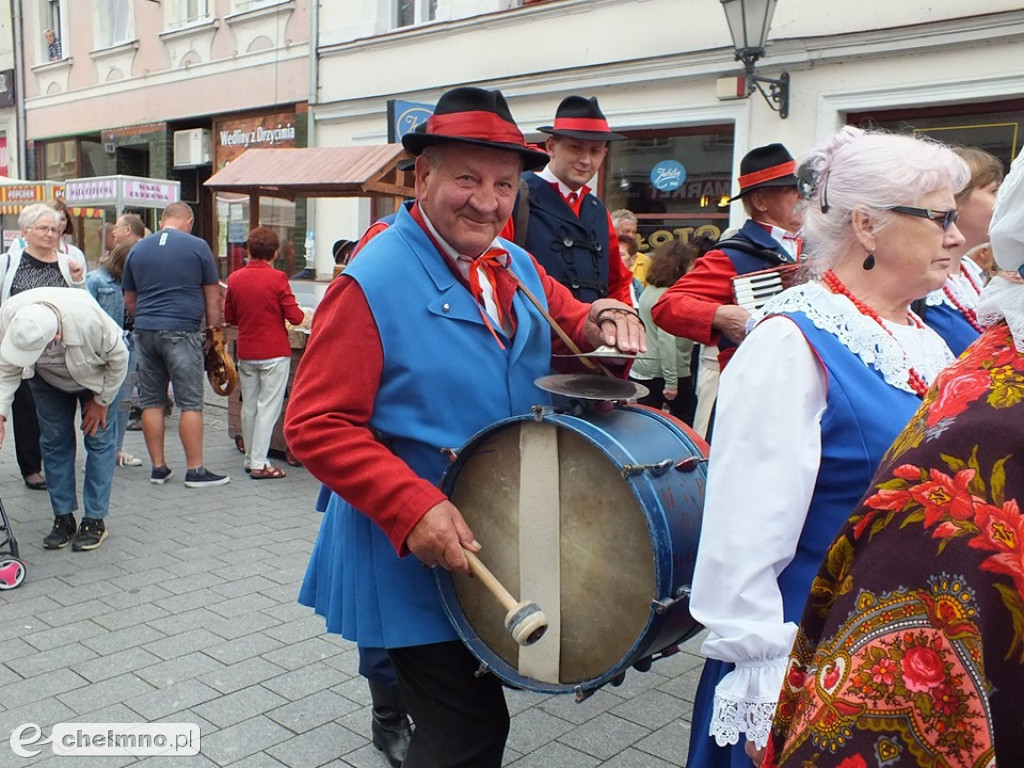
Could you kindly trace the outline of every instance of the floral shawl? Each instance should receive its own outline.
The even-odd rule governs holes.
[[[1024,524],[1017,501],[1024,492],[1024,355],[1017,352],[1006,324],[988,329],[962,358],[939,376],[920,409],[886,455],[866,495],[831,546],[815,580],[788,665],[764,765],[800,768],[870,768],[890,766],[979,767],[1024,767]]]

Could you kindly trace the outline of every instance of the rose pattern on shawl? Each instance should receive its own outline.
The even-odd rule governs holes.
[[[984,663],[1024,665],[1024,523],[1018,503],[1021,459],[1012,455],[1018,441],[1000,431],[1003,441],[985,442],[993,426],[1017,422],[1024,411],[1024,355],[1017,353],[1005,324],[989,329],[959,361],[942,372],[917,413],[883,459],[879,477],[826,554],[820,568],[790,656],[764,765],[807,768],[843,765],[897,766],[908,765],[996,767],[996,712],[1010,733],[1007,746],[1015,746],[1013,727],[1023,728],[1008,699],[998,706]],[[849,664],[849,676],[829,692],[821,687],[823,671],[833,670],[836,658]],[[928,572],[930,540],[935,563],[973,569],[967,576]],[[906,545],[910,557],[921,558],[920,566],[897,562]],[[885,558],[895,558],[891,577],[869,574],[888,567]],[[940,434],[953,432],[957,438],[928,447]],[[867,543],[884,534],[873,558]],[[985,595],[985,617],[978,611],[978,595]],[[927,579],[928,589],[914,588],[916,578]],[[879,593],[866,588],[866,583],[884,585]],[[900,584],[909,571],[911,584]]]
[[[1019,374],[1024,370],[1024,357],[1016,352],[1011,334],[1004,324],[988,329],[971,347],[971,355],[965,355],[942,371],[925,397],[923,406],[898,437],[886,455],[885,461],[942,434],[956,418],[975,402],[985,396],[988,404],[997,409],[1008,408],[1024,400],[1024,381]]]
[[[915,646],[907,649],[903,657],[902,670],[904,682],[908,690],[912,692],[929,692],[945,680],[945,671],[941,656],[934,650],[926,646]]]
[[[873,765],[897,765],[891,761],[901,754],[901,741],[915,758],[913,764],[944,766],[967,765],[966,756],[985,752],[990,740],[987,712],[987,692],[981,667],[975,596],[959,576],[942,574],[931,579],[927,590],[900,590],[879,596],[866,591],[857,596],[857,608],[827,642],[811,648],[805,635],[798,634],[776,715],[775,730],[788,730],[790,737],[780,752],[773,738],[764,765],[770,768],[784,762],[792,751],[809,739],[822,760],[800,765],[868,765],[863,756],[855,753],[837,763],[829,760],[851,737],[855,726],[898,734],[899,739],[883,737],[876,742]],[[843,680],[834,679],[834,672],[848,666],[852,672]],[[937,612],[946,618],[940,627],[932,622]]]

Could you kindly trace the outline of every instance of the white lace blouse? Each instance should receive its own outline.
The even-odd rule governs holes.
[[[710,630],[702,649],[706,656],[737,665],[717,686],[710,732],[719,745],[737,744],[741,733],[760,747],[765,745],[797,626],[783,621],[783,602],[776,578],[792,560],[814,490],[821,454],[821,422],[826,406],[826,378],[824,368],[796,325],[787,319],[769,316],[758,324],[742,344],[721,377],[702,528],[691,599],[692,614]],[[819,328],[829,331],[864,362],[880,370],[889,384],[911,392],[907,373],[912,365],[928,383],[954,358],[940,337],[927,327],[887,324],[896,339],[885,332],[874,320],[861,315],[847,298],[833,294],[815,282],[785,291],[766,305],[764,315],[800,309]]]

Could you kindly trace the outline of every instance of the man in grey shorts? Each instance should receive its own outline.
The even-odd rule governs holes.
[[[137,242],[128,255],[123,274],[126,307],[133,316],[143,434],[153,467],[149,482],[161,485],[172,478],[173,472],[166,464],[164,449],[164,414],[168,383],[173,384],[174,398],[180,410],[179,433],[187,464],[185,487],[202,488],[226,484],[230,478],[210,472],[203,465],[204,328],[218,324],[220,296],[217,271],[211,250],[205,241],[191,234],[194,217],[191,209],[186,203],[171,203],[163,212],[159,231]]]

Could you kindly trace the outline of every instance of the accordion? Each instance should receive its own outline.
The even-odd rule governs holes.
[[[735,303],[751,312],[758,310],[773,296],[792,286],[803,282],[801,264],[784,264],[777,267],[744,274],[732,278],[732,290]]]

